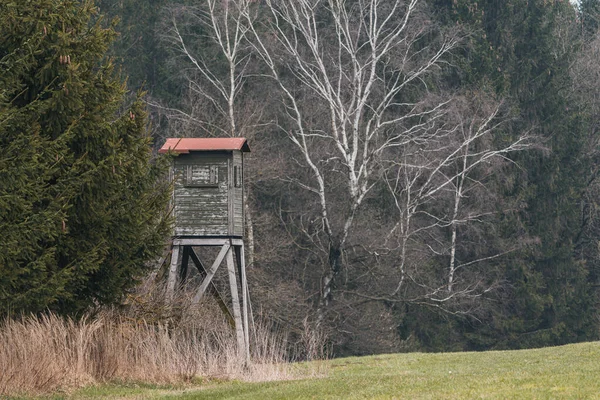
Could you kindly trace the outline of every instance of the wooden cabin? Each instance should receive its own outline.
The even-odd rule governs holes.
[[[169,138],[158,153],[171,153],[175,155],[172,168],[172,177],[174,186],[173,201],[175,224],[174,237],[242,237],[244,233],[243,174],[243,154],[250,151],[246,138]]]

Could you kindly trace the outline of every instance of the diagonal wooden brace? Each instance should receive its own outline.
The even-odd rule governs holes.
[[[177,267],[179,255],[180,246],[175,245],[172,249],[171,259],[169,271],[166,291],[166,295],[167,303],[172,303],[173,298],[176,284],[177,276]]]
[[[196,304],[198,303],[206,291],[212,280],[219,266],[222,262],[226,255],[229,251],[231,247],[229,243],[225,243],[222,247],[217,257],[211,267],[207,272],[207,274],[205,278],[193,299],[193,303]]]

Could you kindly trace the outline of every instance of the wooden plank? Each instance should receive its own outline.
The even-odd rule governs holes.
[[[166,294],[166,299],[168,303],[171,303],[173,299],[176,284],[177,276],[177,270],[180,246],[174,244],[172,251],[171,261],[167,283]]]
[[[202,217],[198,218],[189,218],[181,219],[183,218],[178,219],[178,228],[195,228],[199,230],[209,230],[224,231],[226,227],[226,223],[219,220],[213,218],[210,223],[194,223],[194,221],[202,221]]]
[[[192,232],[185,236],[210,236],[212,235],[207,233],[197,234],[193,232],[215,232],[216,234],[211,236],[220,235],[219,236],[227,233],[223,224],[197,225],[192,224],[190,221],[184,221],[176,228],[183,230],[189,230]],[[181,236],[184,234],[179,234],[175,236]]]
[[[225,243],[222,247],[221,250],[207,274],[205,278],[193,299],[193,303],[198,303],[202,297],[213,278],[216,272],[224,257],[229,253],[230,247],[229,243]]]
[[[230,235],[235,235],[234,228],[234,208],[233,204],[234,200],[233,189],[234,189],[233,174],[233,163],[231,159],[228,162],[228,191],[227,189],[228,197],[228,231]]]
[[[244,235],[244,220],[243,197],[243,193],[241,189],[237,188],[235,189],[234,194],[236,197],[234,207],[234,213],[232,217],[234,221],[234,234],[242,236]]]
[[[233,189],[234,202],[233,213],[232,217],[234,221],[234,234],[239,235],[244,235],[244,195],[242,187],[237,187]]]
[[[177,210],[185,209],[186,210],[204,211],[205,210],[215,211],[219,211],[223,209],[226,202],[213,202],[207,201],[201,205],[197,202],[201,199],[195,198],[190,199],[179,199],[177,206],[174,208]]]
[[[202,215],[195,214],[192,216],[197,218],[179,218],[178,221],[180,227],[196,227],[199,229],[218,229],[226,226],[224,222],[221,222],[222,218],[216,219],[217,218],[212,218],[210,223],[194,223],[194,221],[202,221]]]
[[[243,244],[243,240],[238,238],[173,238],[173,244],[188,246],[221,246],[225,244],[231,244],[235,246],[239,246]]]
[[[174,244],[182,245],[197,246],[221,246],[227,243],[229,243],[229,239],[225,238],[174,238],[173,241]]]
[[[184,202],[188,201],[191,202],[197,199],[201,199],[208,203],[212,203],[217,205],[221,203],[226,200],[227,193],[219,188],[209,187],[186,187],[188,188],[176,190],[176,195],[179,202]]]
[[[227,237],[229,233],[221,229],[204,229],[197,227],[180,227],[175,230],[175,236],[220,236]]]
[[[225,195],[226,190],[226,183],[221,183],[217,185],[200,187],[194,186],[184,186],[176,183],[175,189],[176,193],[180,196],[193,196],[216,197]]]
[[[226,220],[227,218],[226,209],[217,210],[211,211],[212,210],[189,209],[187,210],[179,208],[175,212],[179,220],[185,220],[187,221],[195,219],[200,223],[205,222],[206,224],[210,224],[221,223],[221,220]],[[208,218],[210,221],[206,221],[202,218]]]
[[[226,196],[219,197],[213,196],[214,197],[202,196],[188,196],[176,196],[177,202],[175,205],[175,210],[182,209],[195,209],[200,211],[206,208],[202,206],[212,207],[217,210],[221,209],[227,205],[227,200]]]
[[[201,223],[202,218],[209,218],[201,213],[190,213],[191,215],[184,218],[178,218],[179,226],[197,227],[201,229],[203,228],[208,229],[213,229],[217,228],[221,226],[226,226],[224,222],[222,222],[226,220],[226,217],[222,217],[218,218],[213,216],[210,217],[210,222]],[[196,221],[201,221],[199,222],[193,223]]]
[[[201,201],[193,205],[191,204],[178,204],[175,208],[176,213],[180,214],[180,217],[185,217],[186,214],[200,215],[211,216],[213,215],[218,218],[227,218],[227,209],[226,204],[222,204],[206,203],[206,208],[203,208]]]
[[[201,230],[203,229],[214,230],[218,230],[224,228],[223,224],[211,223],[212,224],[198,225],[192,224],[191,220],[186,219],[182,221],[179,227],[184,228],[196,228]],[[201,235],[197,235],[195,236],[199,236]],[[201,236],[205,236],[207,235],[203,235]]]
[[[180,208],[202,210],[206,206],[219,210],[223,208],[227,204],[227,200],[226,196],[218,197],[220,198],[214,197],[192,196],[186,197],[179,196],[177,199],[177,204],[175,205],[175,209],[182,209]]]
[[[175,211],[181,220],[191,220],[195,218],[210,218],[210,221],[206,221],[208,225],[211,221],[220,221],[227,218],[226,210],[210,212],[210,210],[183,210],[179,209]],[[202,222],[201,219],[197,222]]]
[[[227,251],[227,267],[228,271],[232,302],[232,308],[235,322],[235,326],[238,349],[238,354],[244,358],[247,353],[247,348],[245,340],[244,331],[241,313],[235,269],[233,260],[232,251]]]

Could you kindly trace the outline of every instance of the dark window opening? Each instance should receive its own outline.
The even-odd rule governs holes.
[[[186,167],[185,186],[190,187],[218,187],[219,179],[219,169],[217,165],[188,165]]]

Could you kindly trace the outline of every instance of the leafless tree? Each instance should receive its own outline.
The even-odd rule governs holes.
[[[267,67],[267,74],[277,85],[287,114],[277,123],[297,149],[310,174],[295,183],[317,196],[320,209],[319,232],[325,235],[329,267],[322,279],[321,307],[328,306],[334,282],[341,269],[342,257],[362,204],[374,186],[384,180],[394,194],[399,218],[391,233],[399,232],[403,242],[398,270],[399,280],[395,294],[401,290],[405,277],[406,247],[410,238],[418,231],[444,225],[452,230],[449,267],[447,273],[447,296],[453,297],[456,270],[460,268],[455,255],[457,226],[461,223],[458,214],[471,172],[491,159],[527,147],[525,135],[500,148],[475,148],[497,125],[497,107],[467,127],[464,121],[455,123],[448,117],[454,101],[453,96],[439,97],[430,95],[428,83],[434,73],[446,64],[448,54],[460,44],[459,32],[440,32],[428,18],[422,1],[416,0],[296,0],[266,0],[264,4],[270,14],[257,24],[249,11],[246,16],[254,48]],[[450,215],[435,218],[430,226],[411,228],[411,221],[415,213],[424,212],[420,206],[448,191],[454,191],[454,208]],[[438,288],[428,294],[440,301]],[[459,167],[447,176],[451,165]]]
[[[191,99],[189,111],[164,109],[173,118],[198,126],[204,135],[248,136],[249,127],[275,126],[293,145],[277,163],[278,180],[304,190],[301,202],[313,197],[318,210],[316,218],[305,202],[304,212],[297,215],[295,229],[287,228],[289,242],[309,252],[303,268],[321,275],[318,320],[322,320],[344,264],[353,264],[354,280],[362,280],[363,289],[342,291],[364,301],[414,302],[449,308],[466,299],[472,301],[491,289],[495,283],[478,275],[477,266],[494,261],[513,249],[510,245],[466,257],[460,254],[466,232],[489,222],[498,210],[489,206],[493,199],[489,179],[509,165],[508,154],[531,147],[531,139],[525,132],[504,143],[493,137],[506,118],[501,102],[475,94],[449,94],[435,88],[437,73],[448,65],[449,54],[461,45],[460,31],[442,31],[429,19],[424,0],[231,0],[227,1],[207,0],[203,8],[185,9],[187,21],[203,27],[201,38],[191,37],[180,20],[183,8],[173,14],[168,37],[190,67],[188,74]],[[391,199],[382,219],[373,219],[378,195]],[[215,51],[198,52],[196,40],[210,44]],[[264,111],[263,104],[273,105],[272,99],[280,99],[281,108]],[[368,256],[358,261],[349,255],[361,248]],[[434,262],[444,266],[433,272],[423,267]],[[381,263],[384,270],[371,274],[368,269]],[[281,222],[289,222],[280,210]]]
[[[164,38],[186,67],[185,73],[188,86],[187,99],[183,108],[169,108],[154,102],[150,105],[171,121],[171,130],[177,130],[177,136],[196,136],[245,137],[253,141],[261,118],[263,103],[245,97],[244,89],[251,66],[251,48],[247,40],[247,19],[240,16],[247,15],[250,0],[223,1],[219,0],[204,0],[200,6],[176,6],[171,9],[165,27]],[[254,239],[252,215],[248,201],[250,185],[246,185],[245,198],[246,236],[248,246],[247,263],[251,267],[254,263]],[[251,179],[250,175],[246,174],[247,181]]]
[[[211,136],[215,135],[234,137],[244,135],[247,124],[240,124],[239,119],[244,107],[239,98],[246,80],[250,56],[249,48],[246,39],[247,30],[244,19],[239,18],[248,6],[248,0],[227,1],[215,0],[205,0],[201,6],[176,6],[170,9],[168,21],[166,21],[163,37],[186,67],[186,73],[189,91],[194,101],[203,101],[204,109],[193,109],[188,112],[177,109],[168,109],[174,118],[180,117],[197,125],[204,135]],[[250,119],[250,115],[244,115],[244,119]]]
[[[386,235],[386,242],[378,251],[392,250],[396,260],[397,284],[386,293],[379,291],[381,300],[392,301],[427,301],[437,306],[454,301],[459,297],[476,298],[491,289],[492,283],[482,287],[480,278],[460,279],[459,274],[469,267],[496,259],[518,247],[517,243],[502,249],[485,249],[486,245],[480,242],[479,256],[462,259],[457,255],[460,244],[459,233],[477,224],[483,224],[498,213],[512,210],[498,210],[490,180],[512,163],[507,156],[512,152],[528,149],[533,145],[532,137],[525,133],[503,145],[494,144],[493,133],[499,130],[508,117],[501,115],[502,104],[480,95],[471,100],[461,96],[453,98],[453,107],[444,118],[444,124],[432,130],[435,134],[425,143],[408,143],[399,154],[397,159],[387,159],[389,166],[385,171],[386,183],[393,198],[396,211],[395,224]],[[440,272],[434,280],[424,281],[419,275],[419,263],[425,263],[434,256],[447,260],[445,272]],[[403,294],[409,283],[422,289],[408,298]]]

